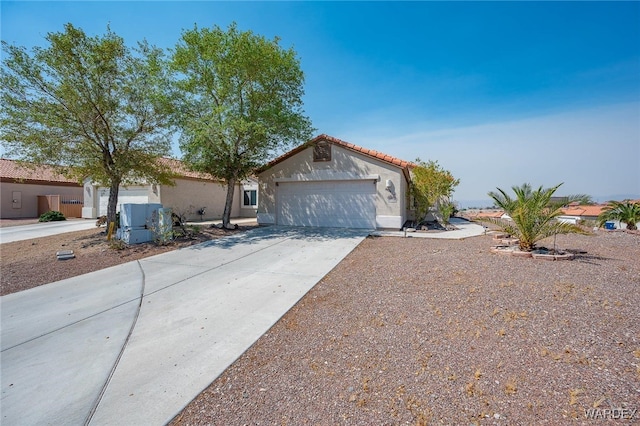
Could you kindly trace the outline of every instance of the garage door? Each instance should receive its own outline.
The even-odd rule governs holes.
[[[361,181],[292,182],[280,182],[277,188],[277,224],[291,226],[340,227],[375,229],[375,206],[376,186],[372,180]]]
[[[120,209],[120,205],[125,203],[138,204],[144,204],[149,202],[148,191],[147,187],[140,187],[136,188],[120,188],[118,195],[118,203],[116,209],[118,212]],[[106,215],[107,213],[108,200],[110,191],[108,188],[101,188],[99,191],[99,203],[98,216]]]

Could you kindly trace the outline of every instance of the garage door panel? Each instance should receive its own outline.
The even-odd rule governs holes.
[[[280,184],[278,188],[278,214],[277,220],[278,224],[292,226],[371,228],[375,228],[375,187],[371,181],[359,181],[357,182],[332,182],[290,183]]]
[[[145,204],[149,202],[148,192],[147,188],[120,188],[118,192],[118,202],[115,210],[119,212],[121,204]],[[102,188],[99,193],[99,209],[98,216],[106,215],[107,213],[108,200],[110,191],[108,188]]]

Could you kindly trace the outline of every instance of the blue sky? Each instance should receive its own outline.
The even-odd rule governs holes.
[[[216,25],[226,27],[234,20],[241,29],[280,39],[282,45],[297,50],[306,79],[305,110],[318,132],[409,160],[435,160],[462,180],[453,197],[465,204],[487,199],[486,192],[527,182],[546,187],[565,182],[559,193],[586,193],[598,198],[621,194],[640,198],[640,2],[140,2],[1,1],[2,40],[24,46],[45,45],[45,34],[62,30],[67,21],[92,34],[104,34],[107,25],[131,44],[144,38],[162,48],[174,47],[183,29]]]

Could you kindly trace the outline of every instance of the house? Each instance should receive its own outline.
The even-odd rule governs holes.
[[[227,189],[226,185],[206,174],[189,170],[181,161],[169,158],[162,158],[159,160],[169,166],[175,173],[174,185],[160,185],[141,182],[135,185],[121,186],[118,195],[117,212],[121,204],[130,203],[134,204],[155,203],[161,203],[164,207],[172,208],[174,213],[185,216],[187,220],[210,220],[222,218],[226,200]],[[256,217],[258,185],[257,180],[251,178],[237,184],[235,188],[232,206],[231,217]],[[95,218],[106,214],[110,188],[98,185],[90,179],[86,179],[84,185],[84,206],[82,210],[82,217],[89,218]]]
[[[607,206],[605,205],[578,205],[573,203],[561,209],[563,214],[557,218],[559,221],[568,223],[577,224],[586,221],[597,221],[598,217]]]
[[[407,219],[414,219],[408,193],[412,169],[414,164],[376,151],[363,148],[330,136],[323,134],[297,147],[272,161],[257,171],[259,190],[257,219],[259,224],[320,227],[383,228],[400,229]]]
[[[60,211],[67,217],[80,217],[83,197],[83,188],[79,183],[60,174],[53,167],[45,165],[34,165],[26,167],[14,160],[6,159],[0,159],[0,218],[6,219],[11,218],[35,218],[50,210]]]

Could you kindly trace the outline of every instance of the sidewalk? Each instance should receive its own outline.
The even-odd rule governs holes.
[[[377,236],[387,236],[413,238],[424,238],[447,239],[463,239],[471,237],[483,235],[486,233],[484,226],[458,218],[452,218],[449,222],[459,229],[455,229],[457,230],[436,232],[432,231],[427,232],[413,231],[415,232],[393,231],[373,231],[370,235]]]

